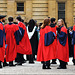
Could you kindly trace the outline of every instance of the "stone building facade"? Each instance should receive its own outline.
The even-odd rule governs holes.
[[[16,16],[21,15],[22,17],[25,21],[30,21],[28,20],[32,18],[36,20],[38,21],[36,22],[42,22],[44,18],[51,17],[55,17],[57,21],[59,18],[63,18],[65,22],[66,22],[68,26],[72,26],[73,25],[73,21],[75,17],[75,0],[0,0],[0,14],[5,15],[7,15],[6,19],[10,16],[14,16],[12,17],[16,18]]]

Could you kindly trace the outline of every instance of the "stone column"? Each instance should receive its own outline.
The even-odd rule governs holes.
[[[26,20],[29,21],[29,19],[33,18],[32,17],[32,0],[26,0]]]
[[[53,17],[55,17],[57,20],[57,7],[56,0],[48,0],[48,16],[52,18]]]
[[[65,4],[65,9],[66,7],[65,12],[65,18],[67,19],[65,19],[68,26],[68,27],[73,25],[73,0],[67,0]]]

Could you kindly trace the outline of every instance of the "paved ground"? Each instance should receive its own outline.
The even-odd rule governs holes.
[[[36,64],[28,64],[28,62],[24,64],[23,65],[23,66],[10,67],[6,67],[2,69],[0,69],[0,74],[19,74],[23,75],[21,74],[32,75],[75,75],[75,65],[74,67],[72,61],[71,63],[72,58],[70,58],[70,62],[67,64],[70,64],[66,67],[69,69],[65,70],[57,70],[57,68],[59,64],[59,62],[57,61],[58,64],[56,65],[51,65],[51,68],[53,69],[49,70],[42,70],[41,65],[42,67],[41,63],[37,62],[34,63]]]

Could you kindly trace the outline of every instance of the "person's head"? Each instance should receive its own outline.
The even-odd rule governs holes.
[[[51,23],[55,24],[56,23],[56,19],[55,18],[51,18]]]
[[[32,19],[30,19],[29,24],[29,26],[35,26],[35,21]]]
[[[58,26],[60,26],[64,25],[64,23],[63,19],[59,19],[58,22]]]
[[[29,24],[28,28],[30,32],[32,31],[36,23],[35,22],[33,19],[30,19],[29,23],[27,24]]]
[[[47,18],[50,19],[50,17]]]
[[[17,23],[19,20],[21,23],[22,20],[20,16],[19,15],[16,19]]]
[[[24,23],[24,20],[23,19],[20,21]]]
[[[44,23],[39,23],[39,27],[40,26]]]
[[[1,22],[5,22],[5,19],[6,15],[4,16],[5,15],[0,15],[0,20]]]
[[[9,22],[13,22],[13,17],[9,17],[8,20]]]
[[[50,19],[45,19],[42,26],[41,27],[41,28],[45,28],[45,27],[50,25]]]

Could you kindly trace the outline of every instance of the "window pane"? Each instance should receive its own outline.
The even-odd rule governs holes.
[[[24,3],[17,3],[17,11],[24,11]]]
[[[65,18],[65,12],[63,11],[62,11],[58,12],[59,19],[60,18]]]
[[[58,3],[58,19],[63,19],[65,22],[65,3]]]
[[[24,6],[23,8],[21,7],[17,7],[17,11],[24,11]]]
[[[58,8],[59,12],[60,10],[64,10],[65,12],[65,3],[58,3]]]
[[[24,3],[17,3],[17,6],[24,6]]]

